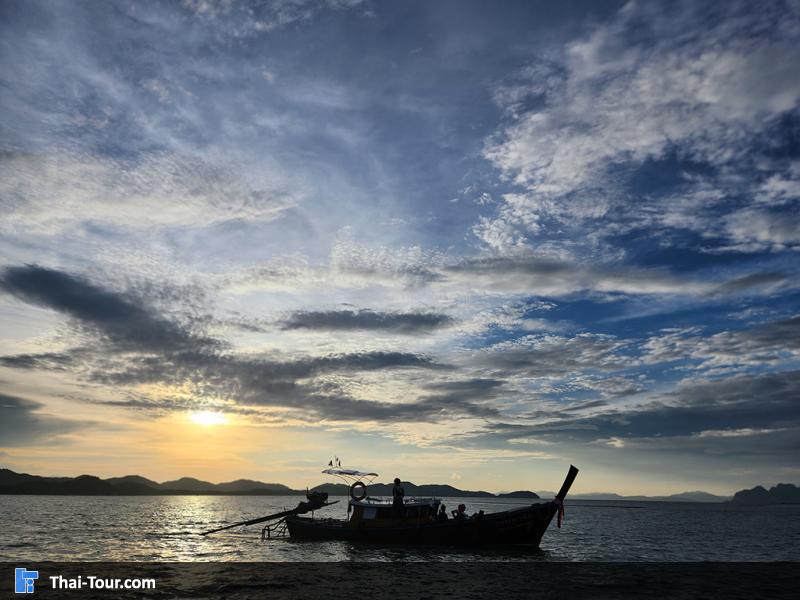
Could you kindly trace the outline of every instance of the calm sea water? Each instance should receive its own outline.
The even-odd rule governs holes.
[[[299,497],[205,496],[107,497],[56,496],[0,496],[0,560],[9,561],[362,561],[419,560],[668,561],[800,561],[800,506],[752,507],[692,503],[567,501],[566,520],[561,530],[553,522],[542,540],[541,551],[515,548],[471,551],[452,548],[398,547],[332,542],[294,542],[287,540],[260,541],[260,526],[243,527],[206,537],[197,534],[206,529],[295,507]],[[488,513],[526,505],[525,500],[443,499],[449,507],[465,501],[470,513],[481,509]],[[343,518],[347,503],[343,501],[316,514]]]

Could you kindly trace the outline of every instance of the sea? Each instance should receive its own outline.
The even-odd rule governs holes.
[[[474,550],[444,547],[405,547],[342,542],[302,542],[285,539],[261,540],[261,525],[237,528],[207,536],[198,535],[205,530],[295,507],[301,498],[294,496],[0,496],[0,561],[175,561],[308,562],[464,561],[657,562],[712,561],[800,561],[800,506],[788,505],[757,507],[702,503],[567,500],[565,520],[559,529],[554,518],[539,548],[519,547]],[[487,513],[517,508],[531,502],[523,499],[444,498],[449,508],[465,502],[468,514],[482,510]],[[340,503],[316,512],[316,516],[346,517],[346,498],[340,498]]]

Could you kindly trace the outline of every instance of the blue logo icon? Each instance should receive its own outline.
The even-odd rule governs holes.
[[[34,580],[38,579],[39,576],[38,571],[30,571],[25,568],[15,568],[15,593],[20,594],[34,594]]]

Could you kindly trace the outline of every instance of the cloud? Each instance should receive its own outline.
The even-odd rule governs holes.
[[[189,329],[158,314],[144,304],[143,300],[132,294],[112,291],[96,285],[81,277],[35,265],[18,267],[7,267],[0,272],[0,289],[26,302],[54,310],[72,318],[84,328],[100,335],[104,341],[120,350],[159,351],[173,351],[184,348],[214,346],[216,341],[192,334]]]
[[[644,269],[626,266],[613,266],[582,264],[533,255],[525,255],[514,257],[493,257],[469,259],[442,268],[443,275],[459,282],[486,290],[525,293],[532,295],[551,296],[563,295],[579,291],[618,292],[633,294],[661,294],[666,293],[685,294],[700,293],[708,289],[708,284],[701,282],[693,282],[658,269]]]
[[[772,289],[778,286],[787,280],[787,275],[779,272],[763,272],[761,273],[755,273],[735,278],[724,283],[715,290],[715,294],[723,295],[745,291],[755,288],[766,289]]]
[[[181,5],[195,18],[213,24],[214,29],[236,38],[259,35],[294,23],[307,21],[323,10],[352,10],[358,8],[363,12],[369,13],[369,2],[365,0],[276,0],[265,3],[251,3],[245,4],[220,0],[184,0]]]
[[[483,349],[469,358],[468,362],[488,369],[495,373],[511,376],[537,377],[562,377],[588,370],[607,371],[619,370],[633,364],[635,360],[624,352],[629,344],[612,336],[598,334],[582,333],[571,337],[552,335],[531,335],[508,341],[498,343]]]
[[[80,429],[84,424],[51,416],[40,411],[45,406],[41,403],[0,393],[0,446],[6,447],[33,445],[49,442],[57,437]]]
[[[204,409],[238,413],[242,422],[300,424],[314,435],[348,429],[383,433],[405,444],[458,443],[458,434],[483,425],[485,448],[506,444],[507,457],[525,456],[522,446],[547,443],[560,456],[646,447],[693,448],[699,464],[706,451],[759,440],[770,446],[796,429],[788,410],[766,388],[795,392],[784,375],[748,383],[755,378],[797,367],[796,317],[764,324],[769,315],[793,315],[800,165],[796,155],[800,21],[796,5],[674,2],[668,10],[647,3],[594,7],[577,19],[572,8],[542,17],[535,9],[485,12],[466,5],[455,28],[448,12],[418,2],[402,13],[381,8],[368,20],[368,3],[316,0],[48,4],[34,1],[9,7],[2,25],[4,39],[0,171],[0,252],[9,268],[0,268],[2,375],[21,390],[39,377],[70,399],[141,411],[136,417]],[[760,325],[729,324],[733,313],[758,305]],[[763,419],[735,388],[767,402]],[[389,27],[400,33],[387,46],[369,33]],[[531,46],[531,25],[549,30]],[[730,252],[763,253],[737,261]],[[727,399],[730,414],[712,403]],[[25,414],[43,416],[43,405]]]
[[[769,211],[755,208],[742,210],[728,215],[724,222],[724,230],[731,242],[730,249],[735,249],[747,251],[793,249],[800,249],[800,216],[797,212],[789,213],[785,211]]]
[[[529,299],[521,301],[513,301],[505,303],[491,303],[488,307],[460,320],[455,331],[462,335],[483,336],[499,331],[509,332],[518,331],[537,331],[560,332],[573,328],[574,324],[566,321],[545,318],[534,314],[552,310],[556,305],[550,302]]]
[[[563,393],[568,393],[574,390],[588,390],[599,393],[603,398],[620,398],[637,394],[646,390],[646,380],[644,376],[635,377],[577,374],[568,380],[566,385],[554,389],[552,393],[556,391]],[[607,402],[601,400],[583,403],[568,410],[581,410],[603,405]],[[635,359],[626,363],[626,367],[631,367],[639,364]]]
[[[173,397],[159,399],[137,396],[122,400],[100,401],[99,404],[159,413],[180,412],[205,408],[217,411],[246,415],[254,420],[269,422],[283,422],[290,420],[312,423],[328,422],[375,423],[381,424],[426,422],[442,418],[453,420],[468,417],[495,417],[499,414],[493,407],[460,399],[431,396],[408,402],[383,402],[354,398],[345,394],[325,393],[308,386],[286,383],[282,385],[250,390],[239,400],[247,402],[245,406],[211,401],[201,404],[195,400]]]
[[[189,396],[223,400],[237,405],[294,409],[316,418],[370,420],[382,415],[386,418],[425,419],[430,413],[420,409],[416,413],[408,408],[390,403],[351,398],[339,390],[338,386],[318,378],[326,373],[353,374],[361,372],[381,372],[391,369],[439,369],[443,367],[429,358],[410,353],[388,352],[369,352],[298,358],[282,361],[200,352],[181,352],[167,355],[127,357],[117,360],[98,361],[89,376],[93,381],[110,385],[134,386],[154,383],[178,388],[190,386]],[[364,410],[358,417],[358,407]],[[429,403],[429,410],[434,410],[433,405]]]
[[[185,387],[202,403],[204,398],[221,399],[240,405],[295,409],[317,418],[360,421],[379,419],[423,420],[448,409],[453,414],[495,414],[492,409],[441,397],[426,397],[415,403],[391,403],[352,398],[340,392],[337,386],[317,378],[330,373],[381,372],[390,369],[417,369],[438,370],[445,367],[429,357],[410,352],[374,351],[295,357],[288,359],[240,356],[224,352],[226,343],[193,332],[187,327],[157,312],[141,298],[130,292],[116,292],[82,277],[33,265],[7,268],[0,275],[0,288],[22,300],[55,310],[69,317],[88,333],[95,335],[102,344],[93,351],[88,346],[58,353],[24,354],[1,357],[5,367],[29,369],[37,368],[62,370],[70,368],[83,379],[107,385],[137,386],[151,384]],[[162,410],[170,404],[157,399],[145,404]],[[171,405],[176,409],[185,409],[186,397]],[[142,408],[141,400],[137,400],[133,408]]]
[[[302,187],[296,184],[291,187],[277,177],[255,179],[221,158],[211,161],[202,157],[160,151],[133,161],[99,155],[88,156],[76,153],[48,154],[7,154],[0,157],[0,191],[5,213],[2,229],[11,235],[22,226],[29,235],[54,235],[86,222],[138,231],[139,235],[151,232],[153,228],[180,227],[203,227],[235,220],[268,221],[278,219],[301,200]]]
[[[617,258],[604,261],[602,256],[584,260],[573,257],[563,258],[523,251],[507,256],[481,255],[473,257],[448,256],[442,253],[414,252],[413,248],[394,253],[388,248],[352,247],[346,252],[337,244],[327,267],[278,261],[228,275],[223,285],[240,293],[255,289],[313,292],[321,287],[333,290],[349,300],[357,300],[366,294],[375,294],[376,301],[392,302],[392,288],[403,288],[431,301],[454,300],[465,294],[475,294],[469,298],[472,308],[451,321],[439,313],[406,311],[298,311],[283,321],[285,329],[322,328],[335,329],[376,327],[379,322],[388,330],[390,326],[426,319],[454,327],[454,331],[478,333],[490,326],[509,329],[562,330],[569,327],[570,323],[527,317],[532,310],[545,310],[549,305],[540,301],[536,306],[531,297],[555,298],[579,293],[666,296],[720,297],[748,293],[762,293],[793,286],[794,279],[791,274],[772,270],[753,272],[717,282],[717,274],[699,276],[664,267],[642,267]],[[501,297],[503,304],[491,302],[481,312],[473,312],[490,296]],[[359,296],[347,295],[348,290],[359,290]]]
[[[785,227],[761,212],[748,219],[749,211],[734,213],[743,184],[751,193],[785,202],[792,186],[785,161],[769,154],[769,139],[780,135],[779,118],[794,111],[800,103],[800,84],[792,72],[800,59],[800,16],[795,5],[776,3],[755,12],[747,1],[699,5],[685,0],[665,11],[653,4],[630,2],[612,20],[597,27],[588,36],[568,44],[562,55],[532,59],[512,83],[501,85],[494,96],[508,115],[508,124],[487,140],[484,155],[517,189],[504,195],[498,214],[479,223],[474,230],[490,248],[504,253],[528,244],[529,237],[544,233],[543,222],[573,227],[579,224],[601,232],[613,222],[612,233],[630,228],[637,219],[665,226],[675,203],[671,196],[662,200],[629,188],[629,178],[650,161],[668,161],[671,157],[705,166],[709,177],[694,180],[689,172],[676,172],[674,186],[686,193],[701,189],[705,178],[720,191],[714,200],[717,214],[695,201],[678,225],[715,231],[720,214],[730,213],[722,233],[741,245],[750,240],[777,245],[798,243],[788,222]]]
[[[420,405],[435,408],[439,415],[451,419],[455,416],[463,414],[475,417],[487,418],[492,417],[496,418],[500,416],[500,411],[493,401],[505,393],[505,382],[497,379],[481,378],[448,381],[427,384],[422,388],[433,393],[421,395],[417,401]]]
[[[473,378],[475,379],[449,381],[426,384],[425,389],[451,394],[457,394],[466,397],[483,397],[487,395],[493,395],[497,393],[498,389],[505,384],[502,380],[485,378]]]
[[[21,354],[5,356],[0,356],[0,365],[10,368],[23,369],[62,370],[67,370],[75,361],[74,351],[72,352],[50,352]]]
[[[692,328],[666,332],[660,336],[651,338],[643,344],[644,353],[642,360],[648,364],[688,359],[696,362],[696,368],[730,368],[738,366],[763,366],[771,364],[776,365],[800,356],[800,316],[795,316],[790,318],[761,324],[745,329],[724,331],[705,337],[696,329]]]
[[[535,385],[538,394],[562,395],[581,391],[595,392],[602,398],[625,398],[645,391],[645,381],[617,373],[642,365],[684,360],[696,361],[696,368],[729,369],[738,365],[778,364],[798,351],[797,317],[742,330],[722,332],[705,337],[692,330],[679,330],[648,339],[643,344],[603,334],[579,333],[573,336],[547,334],[529,335],[454,354],[453,362],[469,379],[428,382],[409,402],[386,402],[352,395],[342,389],[338,376],[393,371],[420,370],[443,373],[452,368],[429,356],[413,352],[374,350],[318,355],[248,355],[232,353],[225,342],[202,334],[201,324],[184,324],[156,310],[137,293],[115,291],[75,275],[32,265],[6,268],[0,277],[2,289],[27,302],[53,309],[67,316],[100,343],[93,351],[91,343],[66,351],[1,356],[4,367],[69,371],[85,380],[112,386],[138,387],[155,384],[185,390],[184,398],[213,399],[238,406],[281,408],[324,419],[368,421],[380,417],[399,420],[424,419],[436,414],[501,418],[501,407],[524,407],[520,386]],[[337,321],[344,318],[346,327],[356,326],[351,320],[366,316],[367,327],[381,326],[395,332],[398,328],[431,324],[419,316],[446,317],[437,313],[379,313],[372,311],[334,311],[314,313],[302,324],[342,327]],[[781,279],[771,274],[744,277],[729,286],[737,289]],[[563,264],[534,262],[534,272],[562,274]],[[508,260],[493,260],[491,270],[482,262],[479,268],[503,277]],[[300,312],[290,317],[306,319],[310,314]],[[596,407],[585,403],[576,410]],[[357,408],[363,409],[362,418],[357,418]],[[404,322],[392,323],[390,317]]]
[[[404,334],[426,333],[439,328],[448,326],[454,323],[454,319],[445,314],[426,312],[378,312],[367,309],[363,309],[356,311],[349,310],[327,311],[299,311],[293,313],[281,323],[281,328],[285,330],[301,329],[318,330],[371,330],[386,331]]]
[[[597,443],[619,448],[629,448],[634,444],[665,449],[687,448],[687,444],[696,450],[724,449],[731,453],[737,452],[735,439],[761,433],[781,433],[779,446],[773,447],[772,451],[786,450],[783,432],[800,428],[800,413],[796,401],[800,388],[800,370],[756,375],[741,375],[719,380],[687,381],[671,391],[651,396],[646,402],[622,408],[611,405],[589,415],[569,415],[569,411],[555,411],[541,415],[538,423],[497,422],[464,436],[465,444],[484,443],[494,445],[519,439],[531,438],[568,444]],[[738,451],[758,452],[757,448],[746,448],[742,443]]]

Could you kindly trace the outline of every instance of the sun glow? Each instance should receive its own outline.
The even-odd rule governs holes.
[[[189,417],[191,421],[197,424],[205,426],[220,425],[227,423],[227,417],[222,413],[210,411],[199,411],[197,412],[190,413]]]

